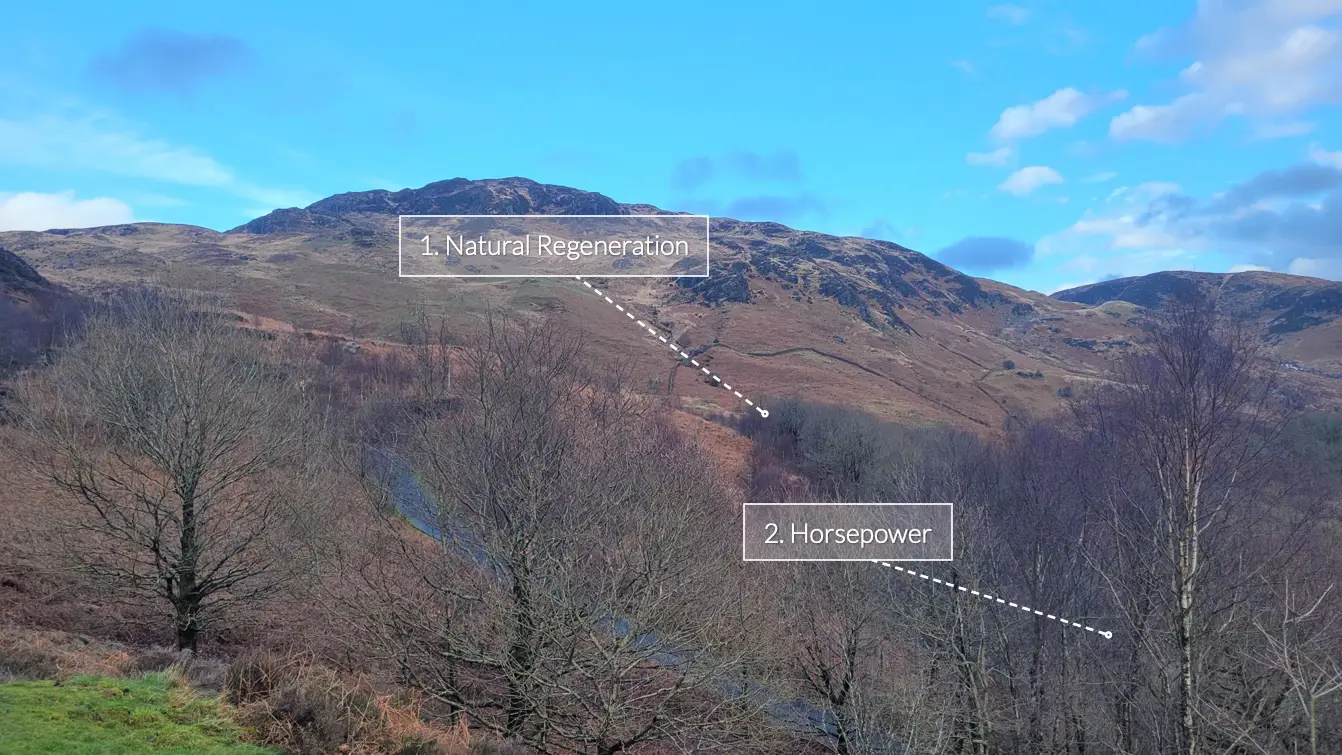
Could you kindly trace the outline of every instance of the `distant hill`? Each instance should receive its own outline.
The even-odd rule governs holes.
[[[970,276],[897,243],[796,230],[785,225],[713,218],[710,278],[608,279],[601,287],[743,390],[756,396],[791,395],[850,404],[902,422],[944,422],[978,432],[998,432],[1013,416],[1059,410],[1075,388],[1107,379],[1112,361],[1139,344],[1146,308],[1160,302],[1160,292],[1201,283],[1182,274],[1148,283],[1113,281],[1049,296]],[[146,278],[221,294],[239,311],[307,330],[395,339],[401,321],[417,302],[430,303],[463,324],[489,310],[558,319],[584,331],[596,352],[626,363],[643,391],[676,394],[684,407],[709,413],[739,410],[735,397],[667,358],[665,350],[582,287],[562,280],[453,281],[397,278],[397,219],[400,214],[651,214],[665,212],[649,205],[622,203],[596,193],[517,178],[478,180],[455,178],[414,189],[364,191],[336,195],[302,208],[280,209],[223,233],[192,226],[147,223],[70,231],[0,233],[0,245],[20,253],[49,278],[82,291]],[[1270,300],[1282,304],[1263,325],[1280,361],[1292,363],[1324,402],[1341,397],[1342,349],[1325,304],[1336,284],[1291,276],[1231,277],[1245,303]]]
[[[1258,271],[1222,274],[1179,271],[1167,271],[1139,277],[1122,278],[1065,290],[1052,295],[1058,299],[1094,305],[1109,301],[1123,301],[1149,308],[1158,306],[1166,297],[1197,289],[1219,296],[1230,309],[1261,320],[1267,337],[1277,337],[1332,325],[1342,318],[1342,283],[1320,279]]]

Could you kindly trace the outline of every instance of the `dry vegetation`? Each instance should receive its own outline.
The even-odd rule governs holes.
[[[221,696],[257,742],[300,753],[839,753],[1326,753],[1342,749],[1342,603],[1338,602],[1342,422],[1300,415],[1255,352],[1257,342],[1201,298],[1171,307],[1150,333],[1152,347],[1127,359],[1116,380],[1078,390],[1071,415],[1044,424],[1022,418],[993,442],[958,430],[894,425],[858,411],[777,398],[768,417],[707,423],[642,390],[629,365],[599,362],[586,339],[552,320],[487,317],[481,328],[421,312],[403,326],[396,346],[357,346],[236,323],[211,302],[134,292],[101,309],[45,366],[20,374],[0,410],[0,656],[0,675],[48,678],[164,671]],[[939,576],[1114,631],[1111,641],[866,563],[778,565],[740,562],[740,501],[751,500],[956,501],[957,558]]]

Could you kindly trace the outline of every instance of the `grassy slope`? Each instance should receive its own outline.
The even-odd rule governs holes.
[[[115,755],[139,753],[155,753],[165,755],[267,755],[276,751],[239,742],[240,728],[224,716],[217,701],[196,697],[184,690],[172,688],[163,674],[153,674],[139,680],[78,677],[59,686],[49,681],[18,681],[0,685],[0,751],[9,755]]]

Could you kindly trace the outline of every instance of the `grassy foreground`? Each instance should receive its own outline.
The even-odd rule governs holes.
[[[225,717],[217,700],[199,697],[170,683],[166,674],[158,673],[139,679],[115,679],[80,676],[58,685],[51,681],[16,681],[0,685],[0,752],[10,755],[115,755],[145,753],[168,755],[275,755],[276,751],[240,742],[241,727]]]

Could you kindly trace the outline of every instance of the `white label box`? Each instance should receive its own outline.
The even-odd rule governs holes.
[[[708,277],[710,265],[710,218],[706,215],[402,215],[398,217],[398,276],[408,278],[458,278],[578,277],[619,278]]]
[[[954,553],[954,528],[953,505],[949,503],[748,503],[744,503],[742,542],[744,561],[951,561]]]

